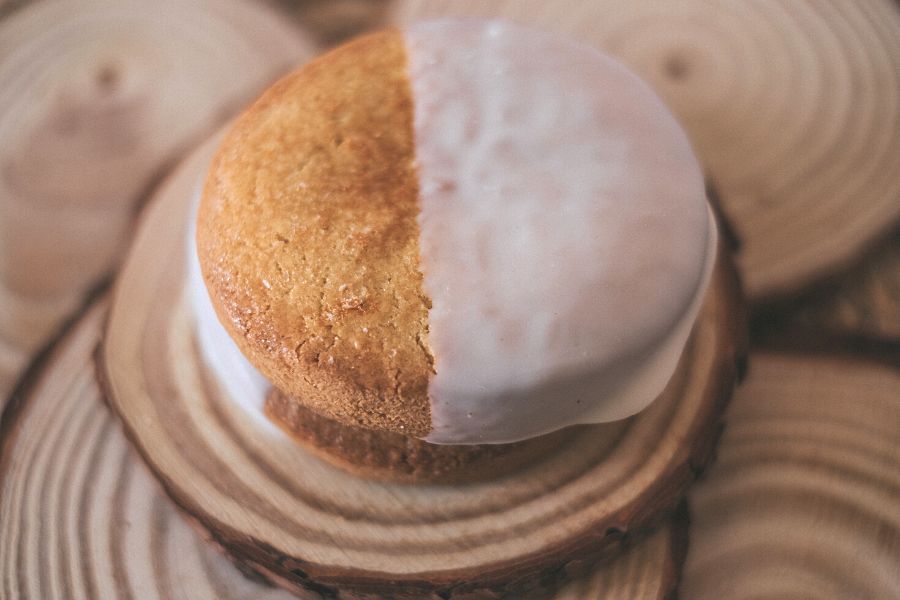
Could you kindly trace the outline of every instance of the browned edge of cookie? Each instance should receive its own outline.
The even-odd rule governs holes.
[[[387,431],[365,429],[346,425],[319,415],[277,390],[272,388],[265,402],[265,415],[306,450],[335,466],[363,478],[402,483],[431,483],[452,484],[484,481],[512,472],[553,452],[572,437],[572,429],[566,428],[540,437],[509,444],[461,445],[432,444],[419,439]]]

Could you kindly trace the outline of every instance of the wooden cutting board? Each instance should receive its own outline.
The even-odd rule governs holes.
[[[862,336],[900,344],[900,231],[896,231],[890,238],[875,247],[852,271],[825,284],[786,305],[770,307],[757,315],[757,329],[776,336],[790,330],[793,335]]]

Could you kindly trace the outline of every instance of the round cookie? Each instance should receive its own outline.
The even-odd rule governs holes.
[[[241,117],[221,146],[208,177],[196,223],[199,260],[215,311],[243,353],[287,398],[337,422],[450,444],[510,443],[543,435],[570,425],[619,420],[643,409],[660,393],[673,374],[705,292],[716,251],[716,230],[706,202],[700,170],[683,130],[649,88],[619,64],[594,51],[545,34],[502,23],[446,21],[368,36],[330,53],[279,82]]]

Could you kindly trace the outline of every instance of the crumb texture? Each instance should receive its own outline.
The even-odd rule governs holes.
[[[418,253],[418,187],[413,162],[412,102],[402,34],[394,30],[362,38],[326,55],[282,79],[242,115],[221,146],[208,175],[198,216],[197,246],[203,274],[219,318],[245,354],[276,386],[318,413],[349,424],[422,436],[431,429],[427,390],[433,362],[427,343],[429,300],[423,292]]]

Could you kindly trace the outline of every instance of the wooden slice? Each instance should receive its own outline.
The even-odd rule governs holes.
[[[850,356],[803,355],[779,352],[753,354],[750,375],[730,406],[718,460],[706,479],[690,493],[692,520],[690,547],[682,590],[686,599],[755,598],[900,598],[900,361],[895,353],[892,365],[886,363],[888,356],[882,352],[877,362]]]
[[[451,595],[475,591],[515,593],[556,580],[563,571],[619,551],[622,540],[649,529],[671,510],[711,454],[718,432],[718,420],[734,381],[742,337],[735,280],[728,259],[720,262],[681,369],[662,398],[638,417],[621,423],[576,429],[569,440],[539,462],[495,480],[462,486],[408,485],[365,480],[340,471],[304,451],[258,413],[250,413],[220,389],[198,359],[193,334],[193,321],[185,291],[186,227],[191,196],[208,160],[209,145],[192,156],[161,188],[143,218],[114,293],[106,337],[97,358],[109,401],[122,420],[127,433],[174,501],[241,564],[275,579],[290,589],[420,596],[427,593]]]
[[[0,597],[55,599],[106,598],[161,598],[287,600],[290,595],[259,580],[250,580],[210,547],[183,520],[132,451],[102,399],[93,375],[92,357],[104,317],[105,301],[93,306],[16,395],[0,426],[0,540]],[[615,561],[599,567],[586,576],[569,582],[555,597],[561,600],[592,598],[658,600],[668,596],[674,586],[687,535],[683,523],[668,525],[629,549]]]
[[[688,132],[720,196],[722,208],[742,244],[738,260],[749,298],[756,302],[790,294],[847,266],[875,240],[884,236],[900,216],[900,9],[894,0],[855,2],[776,0],[711,3],[707,0],[671,2],[600,0],[399,0],[394,18],[400,23],[446,15],[501,16],[568,34],[607,50],[641,74],[671,106]]]
[[[20,8],[0,23],[0,211],[0,398],[5,398],[19,369],[119,258],[137,205],[166,168],[197,138],[202,138],[279,74],[312,54],[310,44],[261,2],[206,0],[199,2],[120,0],[84,0],[80,2],[36,2]]]

